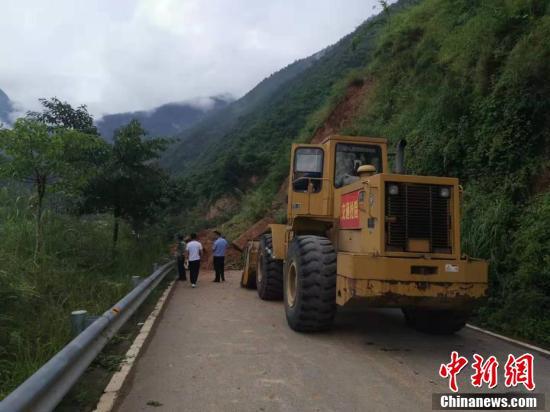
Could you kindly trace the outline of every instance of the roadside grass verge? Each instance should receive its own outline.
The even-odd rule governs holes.
[[[122,297],[131,289],[131,277],[135,275],[146,276],[150,274],[153,263],[166,253],[166,243],[162,236],[152,229],[136,237],[128,226],[122,225],[118,246],[113,254],[111,235],[113,222],[108,215],[73,216],[68,214],[48,212],[44,219],[44,248],[35,261],[33,256],[34,234],[34,216],[27,204],[27,199],[6,187],[0,187],[0,399],[5,397],[63,347],[70,339],[70,312],[84,308],[91,314],[101,314]]]

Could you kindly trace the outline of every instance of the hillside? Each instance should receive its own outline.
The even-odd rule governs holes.
[[[288,170],[288,150],[290,143],[297,140],[306,141],[310,139],[317,126],[338,102],[347,87],[347,77],[360,70],[372,60],[377,44],[376,40],[388,17],[387,12],[370,19],[335,44],[307,58],[295,62],[264,80],[242,98],[215,114],[206,118],[181,136],[181,141],[167,152],[163,159],[163,165],[191,182],[185,206],[187,221],[200,226],[205,216],[203,211],[206,207],[211,221],[204,224],[215,224],[231,219],[232,232],[236,234],[246,229],[251,220],[259,219],[271,205],[275,195]],[[388,8],[394,13],[415,2],[404,0]],[[245,206],[239,210],[238,204]]]
[[[222,196],[239,197],[253,187],[250,183],[250,179],[261,184],[266,196],[261,196],[262,203],[258,209],[264,209],[270,205],[268,194],[276,191],[287,170],[287,149],[290,143],[297,139],[307,139],[312,130],[308,129],[308,122],[313,123],[312,116],[323,117],[322,109],[328,110],[334,99],[347,86],[342,82],[350,72],[362,68],[372,58],[376,45],[375,39],[386,18],[383,14],[373,18],[363,24],[353,33],[345,37],[335,44],[306,59],[295,62],[262,82],[248,94],[219,113],[206,119],[183,136],[181,143],[168,152],[163,163],[176,173],[186,176],[193,175],[195,191],[191,197],[212,201]],[[397,10],[412,2],[403,1],[390,10]]]
[[[465,188],[462,232],[464,253],[488,259],[490,263],[490,300],[480,312],[479,322],[507,333],[550,344],[550,238],[550,42],[550,1],[515,1],[451,2],[439,0],[427,0],[403,14],[393,16],[380,38],[375,60],[363,72],[374,78],[375,86],[369,98],[364,100],[352,125],[344,129],[344,133],[386,136],[394,141],[405,136],[409,140],[408,167],[412,173],[455,176],[460,178]]]
[[[10,119],[9,118],[10,114],[13,110],[13,106],[11,101],[7,95],[0,88],[0,124],[3,123],[8,123]]]
[[[321,52],[307,58],[296,61],[265,79],[244,96],[216,113],[211,113],[193,127],[179,135],[180,142],[174,146],[172,150],[168,151],[163,160],[164,165],[177,174],[184,174],[193,170],[195,166],[203,164],[204,158],[211,154],[224,152],[217,144],[230,132],[236,130],[242,125],[248,123],[247,116],[265,109],[269,105],[271,100],[280,89],[311,66],[325,52]]]
[[[220,110],[228,105],[234,99],[229,96],[215,96],[204,102],[187,101],[176,103],[171,103],[163,105],[149,111],[141,111],[121,113],[105,115],[96,122],[96,124],[102,136],[108,140],[111,141],[115,130],[127,124],[134,119],[139,120],[143,127],[151,135],[169,137],[177,135],[188,129],[202,119]]]
[[[187,228],[221,226],[233,239],[266,214],[277,220],[285,219],[280,194],[288,168],[289,145],[293,141],[307,141],[329,132],[387,137],[393,142],[400,138],[408,138],[407,166],[410,173],[459,177],[465,188],[463,219],[463,247],[466,253],[490,260],[491,297],[479,314],[478,322],[509,334],[550,344],[550,322],[545,314],[550,310],[550,160],[550,29],[550,1],[502,1],[467,2],[427,0],[421,2],[401,2],[369,21],[328,49],[307,67],[274,89],[259,103],[238,117],[228,114],[240,101],[219,112],[230,118],[223,123],[204,123],[167,157],[169,166],[190,180],[182,224]],[[205,144],[193,141],[201,132]]]

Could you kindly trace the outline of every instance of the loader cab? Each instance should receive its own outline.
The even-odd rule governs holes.
[[[329,221],[333,219],[335,191],[342,189],[360,179],[360,174],[368,169],[368,173],[373,174],[381,173],[387,169],[387,144],[385,139],[343,136],[330,136],[319,144],[294,144],[292,148],[290,178],[288,194],[288,216],[289,220],[299,216],[306,216]]]
[[[382,164],[382,149],[380,145],[366,143],[362,144],[341,142],[337,142],[335,148],[334,183],[334,188],[340,188],[359,180],[359,167],[370,165],[375,169],[375,173],[381,173],[383,169]]]

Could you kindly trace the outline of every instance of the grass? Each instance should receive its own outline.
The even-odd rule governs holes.
[[[56,212],[53,202],[45,216],[44,233],[44,247],[37,260],[33,260],[34,228],[34,215],[24,191],[6,186],[0,188],[0,286],[0,399],[4,397],[47,361],[71,339],[69,313],[78,309],[85,309],[91,314],[101,314],[131,289],[131,275],[147,276],[150,272],[153,263],[166,252],[165,241],[159,234],[152,231],[137,238],[128,227],[123,225],[117,251],[113,254],[111,243],[112,221],[108,215],[98,215],[78,217],[66,213]]]
[[[490,269],[489,300],[478,313],[477,322],[502,333],[530,340],[546,347],[550,347],[550,325],[546,315],[550,310],[550,263],[547,258],[550,239],[549,186],[535,184],[549,169],[550,140],[549,123],[550,98],[550,74],[548,70],[550,22],[550,1],[491,0],[480,2],[462,2],[438,0],[425,0],[407,11],[394,15],[381,33],[375,59],[366,67],[366,72],[375,79],[375,88],[363,104],[356,119],[347,132],[351,134],[386,136],[392,142],[407,137],[407,166],[410,173],[416,174],[459,177],[465,188],[462,225],[463,252],[488,260]]]
[[[126,353],[132,344],[142,325],[154,308],[158,300],[171,281],[175,280],[175,272],[173,271],[164,278],[137,310],[110,341],[71,390],[57,407],[55,412],[71,412],[77,410],[81,412],[93,411],[112,375],[120,369]]]

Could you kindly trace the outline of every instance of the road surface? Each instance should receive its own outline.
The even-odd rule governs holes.
[[[484,356],[495,355],[500,363],[498,392],[503,392],[503,369],[508,354],[522,355],[527,350],[467,328],[454,336],[429,336],[407,328],[399,310],[368,310],[356,308],[338,311],[334,331],[321,334],[300,334],[288,329],[282,302],[266,302],[259,299],[255,291],[240,289],[239,284],[240,272],[227,273],[228,281],[222,284],[212,283],[212,273],[202,273],[197,289],[191,289],[188,283],[178,283],[149,344],[136,365],[136,369],[118,410],[126,412],[143,411],[421,411],[431,411],[431,393],[449,392],[447,382],[438,376],[439,365],[450,361],[450,352],[455,350],[473,362],[472,355],[478,353]],[[550,394],[550,360],[535,353],[535,392]],[[459,376],[458,383],[467,392],[476,392],[469,382],[472,368],[468,365]]]

